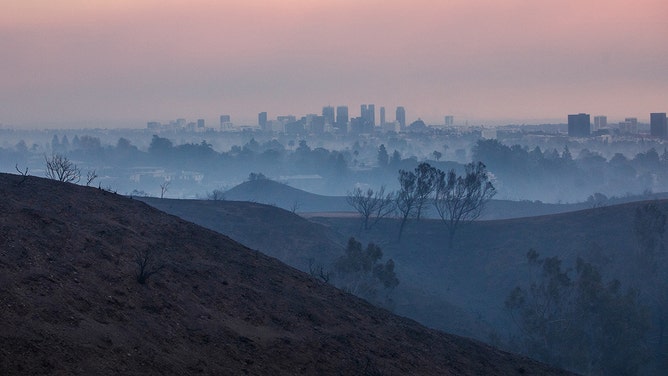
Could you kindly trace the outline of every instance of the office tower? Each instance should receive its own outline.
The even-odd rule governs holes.
[[[373,104],[367,104],[369,105],[364,104],[366,105],[361,105],[360,117],[364,123],[371,127],[375,126],[375,105]]]
[[[445,126],[450,126],[454,125],[454,116],[450,115],[446,115],[444,118],[444,122]]]
[[[202,130],[205,128],[205,120],[203,119],[198,119],[197,122],[197,129]]]
[[[348,111],[348,107],[346,106],[338,106],[336,109],[336,120],[337,126],[341,127],[348,123],[349,119]]]
[[[267,113],[268,112],[260,112],[258,115],[258,124],[260,128],[264,131],[268,130]]]
[[[668,134],[668,127],[666,113],[650,113],[650,130],[651,136],[665,139]]]
[[[405,128],[406,124],[406,113],[404,107],[399,106],[401,107],[397,107],[396,112],[396,118],[395,116],[396,121],[400,124],[401,129]]]
[[[590,115],[583,113],[577,114],[568,114],[568,137],[585,137],[589,136],[591,132]]]
[[[325,124],[329,125],[333,125],[335,122],[335,111],[334,107],[330,106],[323,107],[322,114],[325,120]]]
[[[594,126],[592,130],[593,131],[598,131],[598,130],[607,128],[607,117],[605,116],[595,116],[594,119]]]
[[[386,108],[381,106],[380,109],[380,124],[381,126],[385,124],[386,122],[385,109]]]

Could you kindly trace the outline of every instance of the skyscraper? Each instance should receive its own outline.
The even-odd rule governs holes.
[[[445,126],[450,126],[454,125],[454,116],[452,115],[446,115],[444,118],[444,122]]]
[[[361,105],[360,117],[364,123],[371,127],[375,126],[375,105],[373,104],[365,104]]]
[[[386,122],[385,109],[386,108],[381,106],[380,109],[380,124],[381,126],[385,124]]]
[[[333,125],[335,122],[335,111],[334,107],[330,106],[323,107],[322,114],[325,120],[325,124],[329,125]]]
[[[607,128],[607,116],[595,116],[594,119],[594,126],[593,131],[597,131],[601,129]]]
[[[651,136],[665,139],[668,135],[668,127],[666,113],[650,113],[650,130]]]
[[[336,111],[336,122],[339,127],[348,123],[349,119],[348,111],[348,107],[346,106],[337,106]]]
[[[577,114],[568,114],[568,137],[585,137],[589,136],[591,132],[590,115],[583,113]]]
[[[399,106],[401,107],[397,107],[396,111],[396,115],[395,120],[399,123],[401,128],[405,128],[406,124],[406,113],[404,107]]]
[[[267,116],[267,112],[260,112],[258,115],[258,124],[260,128],[264,131],[268,130]]]

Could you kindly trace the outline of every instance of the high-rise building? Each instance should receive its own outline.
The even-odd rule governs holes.
[[[568,133],[569,137],[588,137],[591,133],[590,114],[580,113],[578,114],[568,114]]]
[[[592,131],[596,131],[607,128],[607,116],[595,116],[594,119],[594,126],[592,130]]]
[[[348,123],[349,119],[348,108],[347,106],[337,106],[336,111],[336,122],[338,127],[344,126]]]
[[[204,130],[205,126],[205,120],[203,119],[198,119],[197,122],[197,129],[200,130]]]
[[[329,125],[333,125],[335,122],[335,111],[334,107],[330,106],[323,107],[322,114],[325,120],[325,124]]]
[[[650,130],[651,136],[665,139],[668,135],[668,127],[666,113],[650,113]]]
[[[375,105],[373,104],[367,104],[369,105],[363,104],[365,105],[361,105],[360,117],[364,123],[371,127],[375,126]]]
[[[401,107],[397,107],[396,111],[396,115],[395,119],[399,124],[402,130],[406,125],[406,113],[404,107],[399,106]]]
[[[380,109],[380,124],[381,126],[385,124],[386,122],[386,120],[385,107],[381,106]]]
[[[267,113],[268,112],[260,112],[258,115],[258,124],[260,128],[264,131],[268,130]]]
[[[454,125],[454,116],[452,115],[446,115],[444,118],[444,122],[445,126],[450,126]]]

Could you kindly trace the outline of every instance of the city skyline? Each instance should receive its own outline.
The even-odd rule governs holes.
[[[211,124],[222,114],[229,114],[235,124],[257,124],[258,113],[267,111],[271,118],[279,115],[319,113],[323,106],[345,105],[354,110],[366,102],[391,111],[400,106],[406,108],[408,123],[420,117],[429,124],[442,124],[446,115],[475,124],[566,122],[566,114],[585,112],[616,122],[631,116],[648,123],[650,113],[668,111],[668,51],[662,47],[668,31],[668,3],[659,0],[578,2],[573,0],[536,2],[525,0],[428,1],[276,0],[224,1],[139,1],[28,0],[6,4],[0,18],[0,47],[5,52],[0,62],[0,124],[19,127],[105,126],[144,127],[147,121],[180,118],[204,119]]]

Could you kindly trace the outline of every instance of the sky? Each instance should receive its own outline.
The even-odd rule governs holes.
[[[650,112],[668,112],[668,0],[237,0],[0,0],[0,123],[4,127],[26,128],[73,127],[145,127],[148,121],[168,122],[175,118],[206,119],[208,125],[215,125],[220,114],[230,114],[235,124],[257,125],[257,113],[267,110],[270,120],[280,115],[320,113],[323,106],[349,105],[351,116],[359,116],[360,105],[368,103],[386,107],[388,120],[393,120],[396,106],[405,106],[409,123],[419,117],[431,124],[442,124],[444,115],[455,115],[455,123],[477,125],[515,123],[566,122],[567,114],[583,112],[607,116],[610,123],[633,117],[648,123]]]

